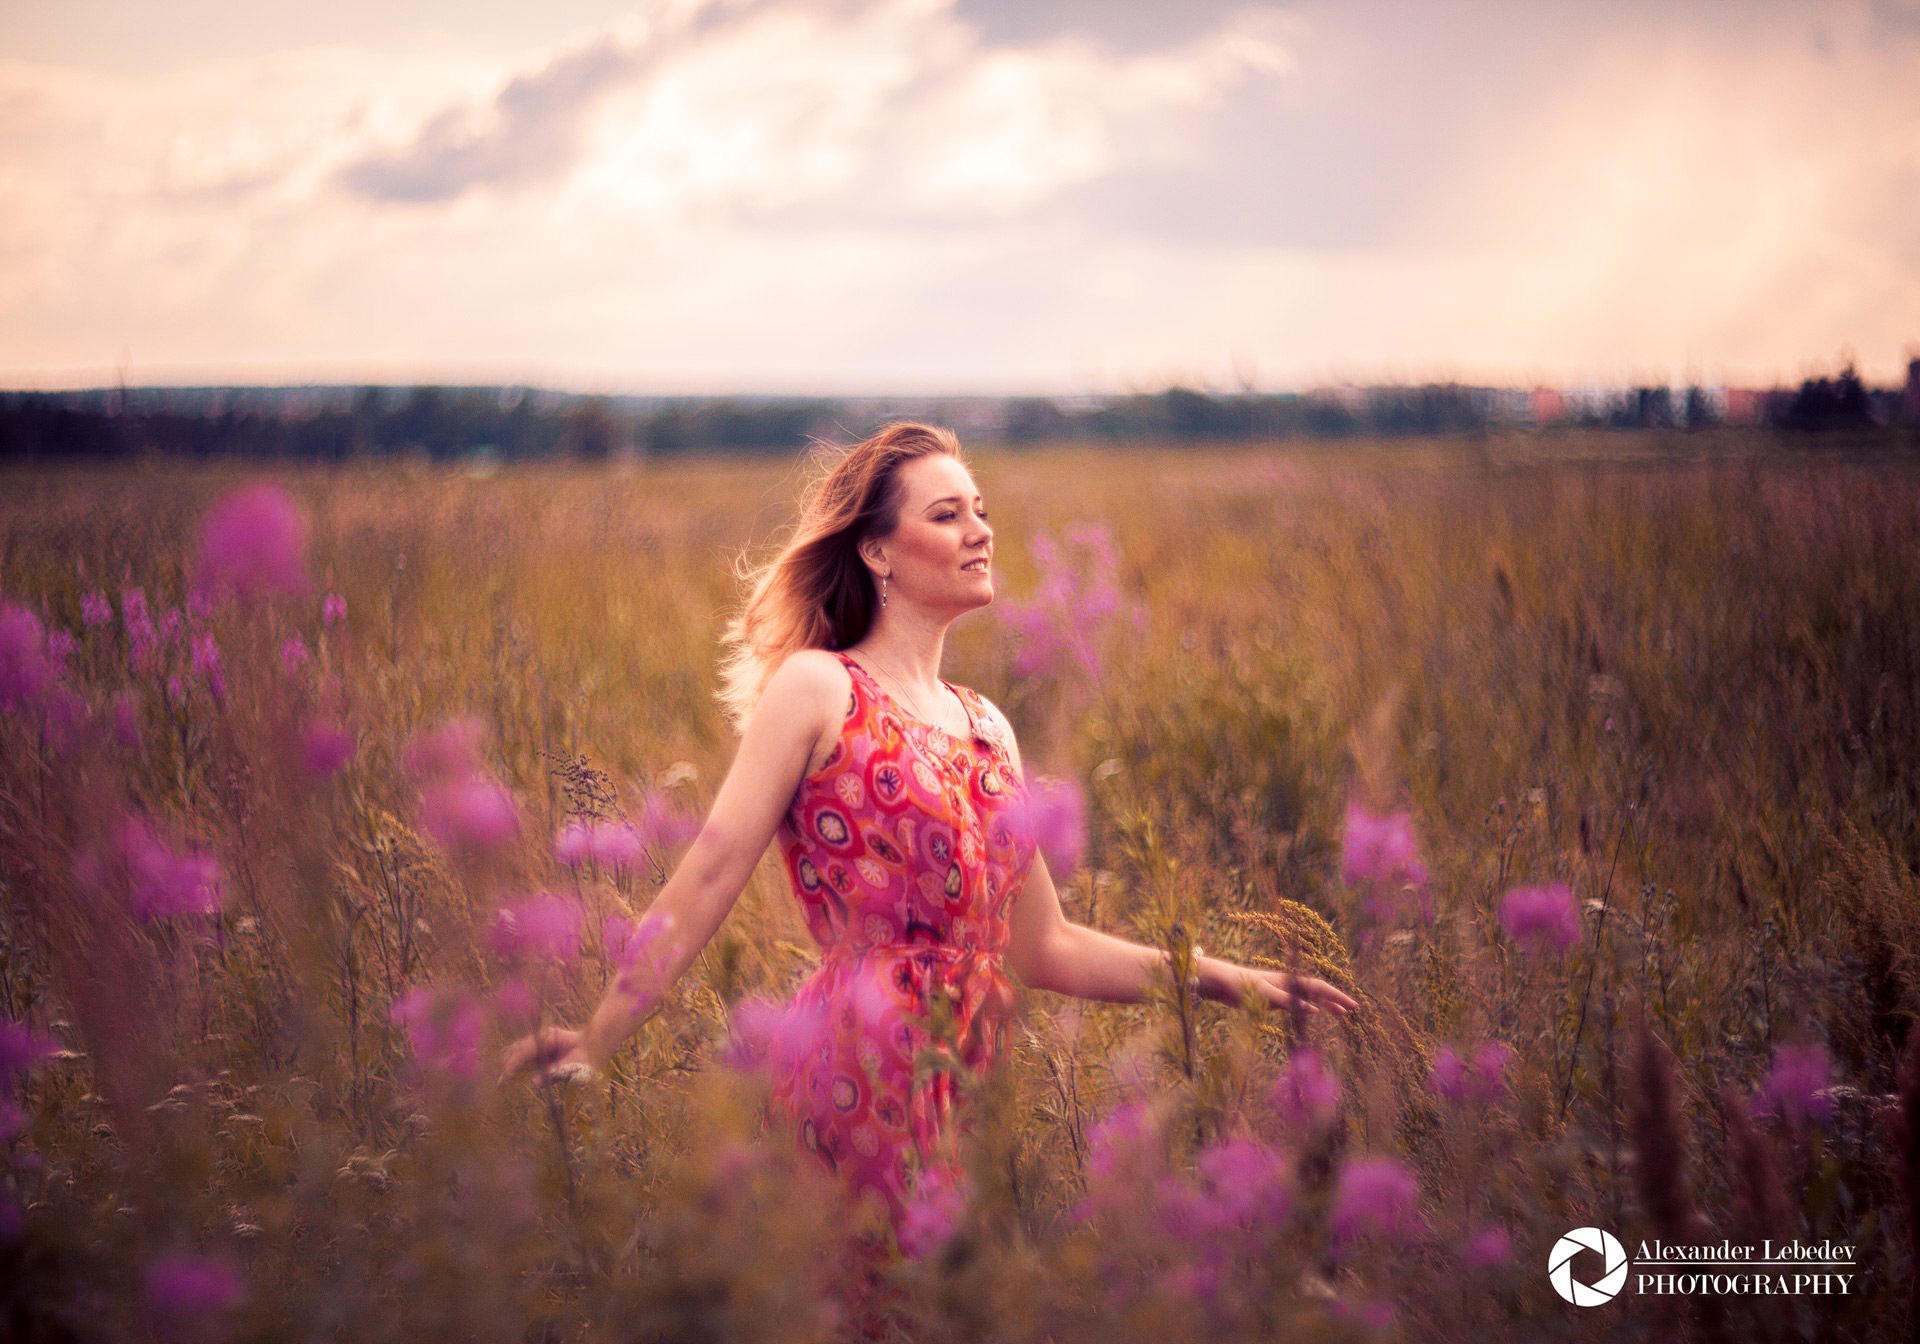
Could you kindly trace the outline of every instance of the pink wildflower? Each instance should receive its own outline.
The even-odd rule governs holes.
[[[129,644],[129,659],[136,669],[145,671],[156,658],[160,637],[153,624],[143,589],[135,587],[124,590],[122,594],[122,618]]]
[[[555,835],[554,850],[556,859],[570,867],[580,867],[590,861],[611,870],[632,869],[638,866],[645,854],[648,842],[644,823],[639,826],[619,820],[574,818],[565,823]]]
[[[1506,894],[1500,910],[1500,920],[1509,938],[1538,954],[1551,950],[1564,953],[1581,939],[1581,925],[1571,888],[1563,881],[1539,887],[1515,887]]]
[[[307,524],[290,495],[278,484],[264,482],[232,490],[213,507],[201,526],[195,587],[208,595],[305,592],[308,586],[305,553]]]
[[[499,850],[511,842],[517,832],[517,815],[512,796],[494,780],[481,774],[476,776],[433,784],[422,790],[421,817],[425,829],[449,853],[480,854]]]
[[[569,867],[578,867],[586,863],[592,856],[592,843],[591,824],[587,819],[575,817],[564,823],[556,833],[554,841],[554,856],[557,861]]]
[[[473,774],[481,768],[480,748],[485,736],[484,726],[477,719],[461,718],[417,732],[409,742],[403,754],[404,767],[416,778],[440,778]]]
[[[1419,857],[1409,812],[1402,810],[1385,817],[1374,815],[1355,801],[1348,805],[1343,834],[1342,875],[1347,884],[1361,890],[1368,916],[1389,923],[1406,914],[1431,922],[1433,912],[1427,892],[1428,872]]]
[[[1165,1168],[1165,1146],[1158,1116],[1146,1102],[1135,1102],[1118,1107],[1094,1125],[1088,1133],[1087,1196],[1075,1210],[1075,1216],[1084,1220],[1108,1211],[1137,1205],[1142,1191],[1156,1185]]]
[[[953,1168],[942,1166],[927,1166],[920,1170],[915,1188],[908,1198],[899,1230],[899,1241],[903,1253],[910,1258],[923,1259],[940,1250],[952,1237],[959,1225],[967,1203],[964,1176]]]
[[[303,639],[296,634],[284,640],[281,650],[281,657],[284,668],[290,674],[296,673],[310,661],[311,654]]]
[[[137,749],[141,744],[139,707],[132,693],[123,689],[115,694],[112,704],[112,720],[115,739],[123,747],[130,750]]]
[[[1449,1045],[1442,1045],[1437,1049],[1428,1084],[1437,1095],[1456,1103],[1486,1103],[1497,1099],[1505,1088],[1504,1072],[1514,1052],[1503,1042],[1489,1040],[1483,1044],[1470,1060],[1465,1059]]]
[[[1066,556],[1050,536],[1036,535],[1032,550],[1042,578],[1039,591],[1029,601],[1004,600],[1000,606],[1001,618],[1016,641],[1015,669],[1021,676],[1050,678],[1065,673],[1070,659],[1090,678],[1097,678],[1101,670],[1100,639],[1122,605],[1116,584],[1117,552],[1110,533],[1100,525],[1086,524],[1070,528],[1066,541],[1083,554],[1078,558]]]
[[[144,919],[153,920],[184,916],[218,914],[224,895],[220,870],[213,858],[191,852],[175,853],[157,836],[150,824],[135,815],[123,819],[116,837],[118,855],[129,878],[133,911]]]
[[[1292,1200],[1285,1166],[1276,1150],[1249,1139],[1225,1139],[1202,1150],[1195,1164],[1201,1188],[1207,1198],[1209,1220],[1212,1226],[1277,1223],[1285,1218]]]
[[[224,697],[225,689],[222,654],[215,638],[211,633],[203,633],[196,636],[192,642],[190,662],[193,670],[198,673],[213,699],[219,700]]]
[[[1385,1331],[1393,1325],[1395,1317],[1394,1309],[1391,1302],[1380,1300],[1362,1300],[1355,1302],[1336,1299],[1329,1303],[1329,1312],[1336,1319],[1354,1322],[1369,1330]]]
[[[1506,1229],[1496,1224],[1479,1227],[1471,1236],[1461,1253],[1462,1263],[1469,1269],[1491,1268],[1508,1263],[1511,1258],[1511,1238]]]
[[[1831,1060],[1825,1045],[1813,1044],[1785,1044],[1776,1048],[1769,1074],[1753,1100],[1751,1109],[1757,1118],[1774,1117],[1797,1131],[1810,1123],[1824,1124],[1832,1118]]]
[[[84,594],[81,599],[81,608],[84,627],[91,629],[110,623],[113,616],[111,605],[103,594],[96,590]]]
[[[307,721],[300,730],[300,760],[307,773],[316,777],[328,776],[342,769],[354,755],[354,741],[351,735],[331,720],[315,718]]]
[[[406,1031],[418,1062],[429,1071],[469,1080],[477,1074],[480,1046],[487,1027],[484,1006],[468,992],[420,986],[393,1003],[390,1012],[392,1020]]]
[[[346,602],[343,596],[329,592],[323,600],[322,614],[323,626],[329,628],[346,618]]]
[[[235,1270],[223,1261],[207,1257],[187,1255],[172,1255],[159,1258],[148,1265],[145,1277],[146,1299],[157,1312],[170,1317],[192,1316],[223,1310],[237,1302],[243,1291],[241,1279]]]
[[[53,754],[65,753],[78,739],[88,722],[90,713],[85,699],[65,685],[53,687],[44,704],[43,741]]]
[[[51,1037],[23,1023],[0,1018],[0,1091],[4,1091],[19,1077],[23,1076],[39,1061],[52,1055],[58,1048],[58,1043]]]
[[[1357,1159],[1346,1163],[1338,1177],[1329,1220],[1335,1241],[1343,1243],[1368,1234],[1394,1239],[1406,1238],[1419,1230],[1417,1182],[1412,1173],[1399,1162],[1385,1157]]]
[[[644,799],[637,828],[642,841],[649,849],[672,850],[691,843],[701,828],[700,816],[679,806],[663,793],[649,792]]]
[[[605,821],[594,824],[589,832],[589,852],[596,861],[611,869],[629,869],[637,866],[643,855],[645,847],[640,832],[631,824],[615,821]]]
[[[672,915],[662,912],[637,921],[618,916],[606,918],[602,926],[602,944],[606,955],[611,962],[622,969],[627,969],[650,957],[654,947],[673,924]]]
[[[1058,879],[1064,879],[1078,868],[1086,847],[1085,799],[1079,785],[1072,778],[1030,775],[1012,811],[1014,824],[1033,836],[1045,860],[1049,871]]]
[[[531,1017],[538,1005],[538,1000],[531,985],[521,976],[512,976],[500,983],[494,991],[492,1002],[500,1017],[510,1020],[524,1020]]]
[[[549,893],[499,912],[494,929],[494,947],[504,956],[524,960],[571,961],[580,955],[584,915],[578,902],[569,896]]]
[[[1294,1052],[1276,1079],[1269,1094],[1270,1103],[1289,1128],[1308,1133],[1316,1132],[1330,1125],[1338,1109],[1340,1090],[1338,1080],[1326,1068],[1320,1053],[1311,1047],[1302,1047]]]
[[[55,664],[48,656],[46,638],[40,622],[33,612],[15,603],[0,603],[0,710],[17,711],[36,705],[58,671]]]
[[[816,1002],[792,1002],[782,1005],[758,995],[736,1005],[732,1012],[732,1040],[727,1059],[736,1069],[764,1071],[776,1079],[788,1075],[798,1062],[814,1049],[829,1026],[824,1007]]]

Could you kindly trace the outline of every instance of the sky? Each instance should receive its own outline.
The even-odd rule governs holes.
[[[1346,382],[1443,380],[1580,387],[1662,381],[1771,386],[1856,361],[1871,381],[1897,382],[1920,334],[1920,0],[831,0],[418,0],[414,1],[0,0],[0,387],[441,380],[648,393],[1107,393],[1172,385],[1283,390]]]

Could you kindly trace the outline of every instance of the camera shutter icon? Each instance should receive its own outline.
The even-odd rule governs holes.
[[[1571,1231],[1556,1242],[1549,1257],[1549,1279],[1556,1292],[1567,1301],[1581,1307],[1596,1306],[1612,1300],[1621,1290],[1628,1275],[1629,1265],[1623,1246],[1610,1232],[1598,1228],[1584,1227]],[[1602,1256],[1604,1268],[1600,1278],[1591,1284],[1582,1282],[1574,1277],[1572,1262],[1582,1251],[1592,1251]]]

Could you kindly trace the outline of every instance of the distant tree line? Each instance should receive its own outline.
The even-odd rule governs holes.
[[[1630,429],[1702,429],[1728,419],[1728,405],[1704,388],[1641,387],[1587,399],[1453,384],[1427,384],[1300,394],[1217,394],[1184,387],[1105,398],[954,398],[923,402],[864,399],[658,398],[566,394],[535,389],[480,387],[155,388],[0,394],[0,460],[158,455],[341,462],[401,456],[443,461],[488,455],[510,460],[604,459],[716,451],[789,453],[813,436],[836,438],[891,417],[916,416],[956,424],[971,438],[1022,444],[1049,442],[1166,443],[1459,435],[1529,425]],[[1910,442],[1920,430],[1920,365],[1904,392],[1869,389],[1850,365],[1835,378],[1809,378],[1800,387],[1750,395],[1734,419],[1796,434],[1893,432]]]

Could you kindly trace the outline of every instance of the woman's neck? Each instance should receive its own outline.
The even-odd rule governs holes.
[[[898,614],[888,611],[870,628],[867,634],[848,651],[877,665],[911,690],[930,693],[939,689],[946,625],[905,611]]]

